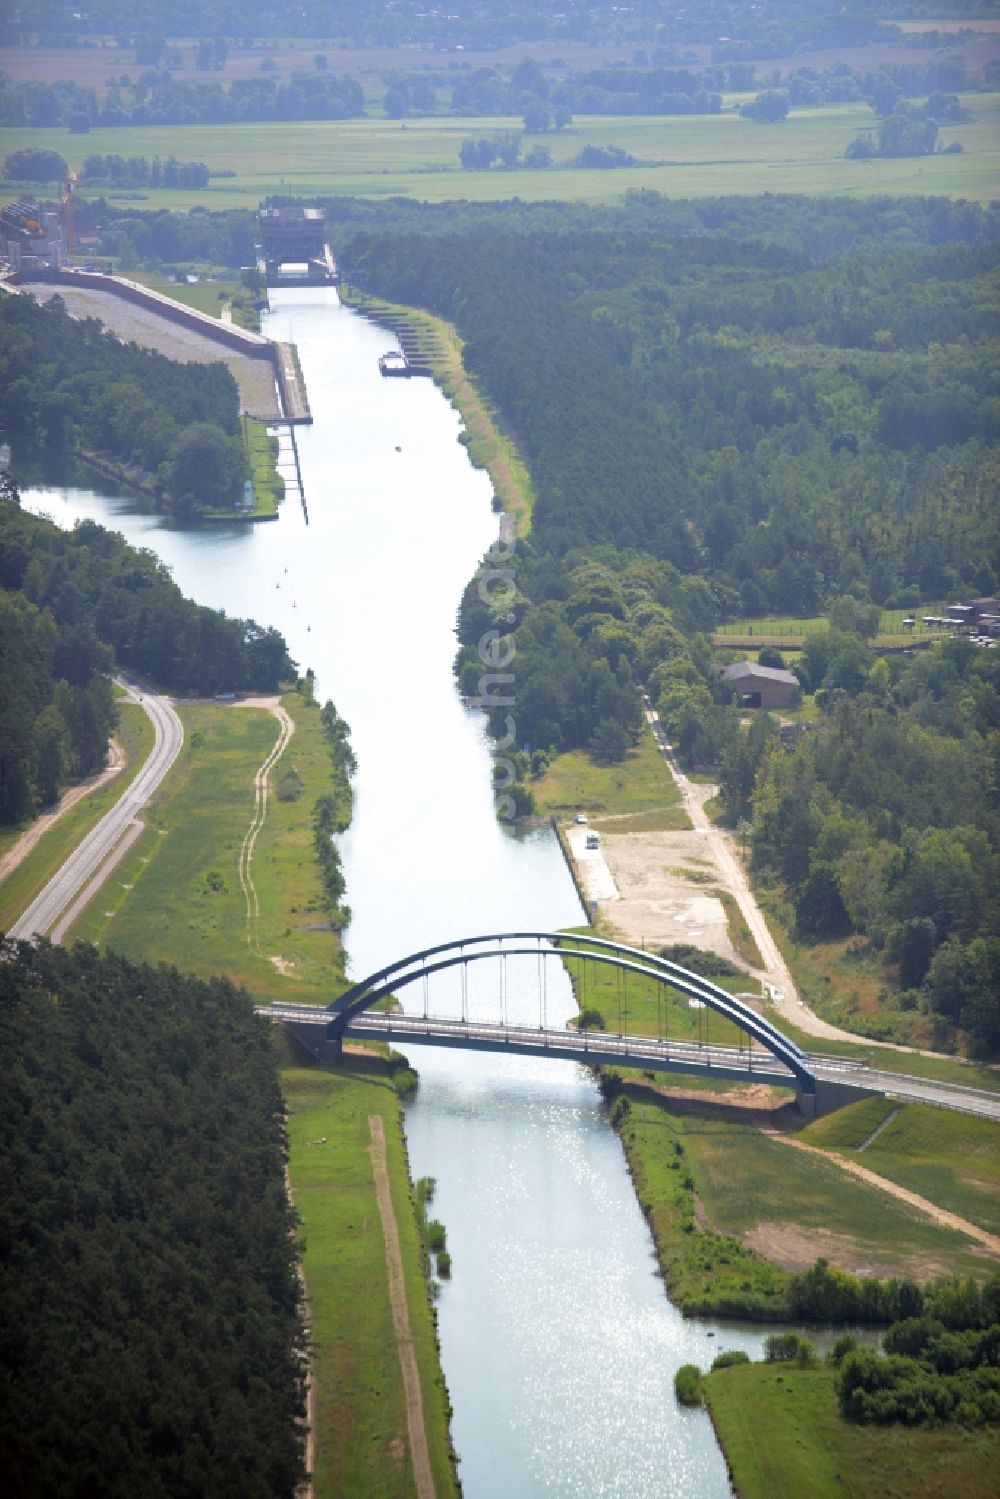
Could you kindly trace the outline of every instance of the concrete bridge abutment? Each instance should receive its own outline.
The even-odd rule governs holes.
[[[882,1096],[882,1090],[875,1088],[867,1088],[829,1080],[816,1079],[815,1092],[808,1093],[801,1089],[797,1093],[796,1103],[801,1113],[808,1119],[821,1118],[849,1105],[871,1097]]]

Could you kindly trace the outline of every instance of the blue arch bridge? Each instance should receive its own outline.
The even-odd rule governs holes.
[[[334,1063],[342,1058],[345,1038],[376,1039],[407,1046],[421,1044],[601,1064],[794,1088],[801,1111],[811,1116],[838,1108],[871,1092],[863,1065],[812,1058],[750,1006],[706,978],[651,953],[596,937],[544,931],[528,931],[468,937],[423,949],[377,970],[352,986],[326,1008],[279,1004],[261,1007],[319,1061]],[[615,1031],[547,1025],[547,967],[564,959],[577,959],[578,995],[586,989],[586,964],[617,971],[617,1014]],[[669,1037],[670,1002],[675,994],[732,1022],[738,1033],[736,1046]],[[534,960],[538,1000],[538,1025],[511,1021],[508,1012],[508,963],[516,959],[518,1010],[524,1012],[525,960]],[[446,1017],[428,1012],[429,978],[452,969],[460,970],[461,992],[457,1013]],[[480,1003],[470,1004],[468,975],[482,963],[497,966],[497,1017],[487,1020],[479,1018]],[[657,1035],[629,1034],[628,980],[643,981],[645,1015],[651,1017],[650,984],[657,995]],[[423,986],[423,1011],[406,1013],[374,1008],[416,982]]]

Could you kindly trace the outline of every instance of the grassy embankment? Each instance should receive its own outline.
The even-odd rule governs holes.
[[[957,1231],[940,1227],[926,1216],[813,1155],[797,1151],[761,1132],[767,1116],[749,1116],[727,1106],[659,1097],[648,1083],[628,1082],[622,1091],[629,1107],[612,1106],[639,1200],[652,1230],[663,1275],[671,1298],[686,1312],[783,1317],[784,1266],[803,1269],[823,1254],[835,1265],[861,1273],[911,1275],[921,1280],[955,1272],[981,1278],[997,1267]],[[975,1125],[982,1138],[992,1126],[978,1120]]]
[[[812,1499],[845,1499],[877,1493],[883,1499],[991,1499],[996,1487],[996,1464],[1000,1451],[1000,1428],[969,1429],[953,1424],[934,1427],[876,1426],[850,1423],[840,1419],[834,1385],[835,1369],[828,1365],[802,1370],[781,1363],[737,1366],[710,1374],[702,1387],[740,1499],[772,1499],[778,1495],[808,1495]]]
[[[331,767],[317,707],[290,693],[282,701],[296,721],[296,731],[272,775],[272,793],[251,869],[260,901],[260,947],[247,943],[246,906],[237,873],[237,858],[253,812],[252,780],[278,736],[277,720],[266,710],[201,702],[180,704],[187,744],[149,812],[149,828],[74,931],[131,955],[181,964],[202,976],[222,971],[257,997],[323,1003],[343,988],[343,954],[321,906],[321,885],[313,847],[312,808],[316,797],[330,787]],[[359,1490],[393,1496],[412,1495],[402,1378],[387,1295],[385,1255],[369,1151],[369,1114],[380,1113],[384,1119],[390,1179],[406,1270],[409,1311],[421,1373],[428,1440],[439,1494],[455,1492],[450,1474],[447,1400],[436,1358],[433,1319],[426,1287],[401,1131],[401,1104],[383,1062],[358,1058],[338,1071],[297,1065],[288,1047],[279,1044],[283,1089],[289,1111],[289,1174],[302,1219],[317,1393],[316,1499]],[[279,800],[273,787],[298,780],[303,790],[292,800]]]
[[[859,1162],[865,1167],[993,1233],[1000,1234],[1000,1129],[994,1122],[918,1104],[873,1097],[811,1124],[800,1133],[803,1141]],[[865,1140],[887,1119],[884,1129],[862,1150]]]
[[[107,784],[80,800],[44,834],[32,851],[0,886],[0,931],[4,931],[23,913],[81,840],[125,792],[151,751],[153,743],[152,723],[140,705],[133,703],[119,702],[119,721],[115,734],[125,753],[126,765]],[[26,831],[24,827],[5,833],[0,841],[0,856]]]
[[[514,518],[517,534],[525,536],[530,528],[534,497],[529,473],[512,440],[503,432],[498,409],[481,392],[462,364],[463,341],[453,325],[425,310],[391,303],[346,284],[341,287],[341,298],[350,306],[380,322],[408,331],[418,340],[422,360],[431,369],[435,382],[442,388],[462,417],[465,429],[461,437],[473,465],[487,472],[504,511]]]
[[[242,289],[241,283],[228,272],[202,263],[187,266],[191,273],[200,276],[196,282],[177,281],[159,272],[144,268],[126,270],[120,267],[120,274],[162,295],[214,318],[221,318],[224,309]],[[255,331],[259,331],[259,320],[255,317],[252,324],[238,324],[242,326],[252,326]]]
[[[259,944],[249,941],[245,899],[238,876],[238,857],[253,811],[252,775],[275,745],[278,721],[267,710],[199,701],[177,705],[185,726],[185,746],[149,810],[147,830],[74,930],[74,934],[112,946],[133,958],[179,962],[200,978],[222,972],[262,1000],[277,998],[313,1003],[328,1003],[343,987],[343,953],[322,901],[313,846],[312,810],[317,796],[330,785],[331,770],[317,707],[293,693],[282,699],[297,723],[295,733],[272,778],[267,817],[257,842],[251,871],[260,903]],[[275,784],[293,767],[304,789],[291,801],[276,795]]]
[[[276,466],[277,450],[277,439],[270,437],[264,422],[243,415],[241,421],[243,438],[252,487],[253,509],[245,514],[245,518],[257,520],[276,517],[285,493],[285,483]]]
[[[405,1403],[389,1299],[384,1244],[372,1177],[369,1116],[378,1113],[383,1117],[391,1188],[405,1269],[407,1304],[422,1388],[426,1429],[437,1494],[442,1498],[458,1493],[451,1466],[448,1433],[449,1403],[437,1356],[434,1320],[421,1263],[421,1252],[401,1124],[401,1105],[382,1064],[351,1058],[345,1067],[333,1070],[285,1065],[281,1074],[288,1115],[291,1184],[305,1239],[304,1266],[309,1296],[319,1437],[314,1467],[316,1499],[352,1494],[410,1496],[414,1491],[409,1462]]]
[[[680,991],[641,976],[566,954],[562,960],[570,976],[580,1011],[596,1010],[603,1016],[605,1029],[612,1033],[731,1046],[745,1046],[746,1034],[714,1010],[690,1003]],[[759,994],[759,984],[748,976],[713,978],[713,982],[728,992]],[[603,936],[602,932],[584,926],[571,929],[578,936]]]
[[[255,208],[266,195],[389,197],[401,195],[425,201],[560,200],[597,204],[617,201],[629,190],[652,189],[673,197],[700,198],[730,194],[792,193],[857,197],[937,194],[986,202],[996,196],[1000,94],[970,93],[960,96],[973,117],[968,123],[941,128],[941,145],[962,141],[963,154],[865,161],[844,158],[845,149],[859,131],[872,129],[872,110],[861,102],[794,110],[787,123],[765,127],[740,118],[730,107],[717,116],[632,117],[576,116],[570,129],[545,137],[554,162],[547,170],[464,171],[458,161],[463,140],[523,126],[516,118],[413,118],[404,123],[369,118],[334,122],[262,122],[258,124],[96,128],[77,138],[61,127],[8,129],[6,151],[29,147],[57,150],[75,171],[90,152],[204,161],[213,172],[233,172],[234,176],[214,177],[203,190],[146,190],[128,199],[149,208]],[[574,169],[569,161],[586,144],[620,146],[639,164],[614,171]],[[22,185],[10,184],[11,197]]]

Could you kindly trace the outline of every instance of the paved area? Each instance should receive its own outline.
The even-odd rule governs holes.
[[[592,830],[586,826],[573,824],[567,830],[569,845],[588,898],[599,902],[618,901],[619,893],[602,848],[590,849],[586,847],[587,836]]]
[[[42,303],[57,295],[63,299],[70,315],[76,319],[95,318],[124,342],[131,341],[181,362],[225,363],[236,379],[243,411],[263,419],[277,419],[280,415],[273,370],[268,360],[248,357],[190,328],[159,315],[153,310],[91,287],[53,286],[46,283],[26,283],[24,289]]]
[[[154,727],[154,746],[143,767],[121,797],[83,839],[22,916],[11,927],[7,936],[29,940],[52,931],[53,940],[58,940],[116,866],[143,829],[138,814],[160,784],[183,745],[183,727],[168,698],[144,690],[141,696],[120,677],[119,682],[137,696]]]

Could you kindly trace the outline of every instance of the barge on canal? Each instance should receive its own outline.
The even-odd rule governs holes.
[[[399,350],[391,350],[381,356],[378,362],[380,371],[383,376],[410,376],[411,368],[405,353]]]

